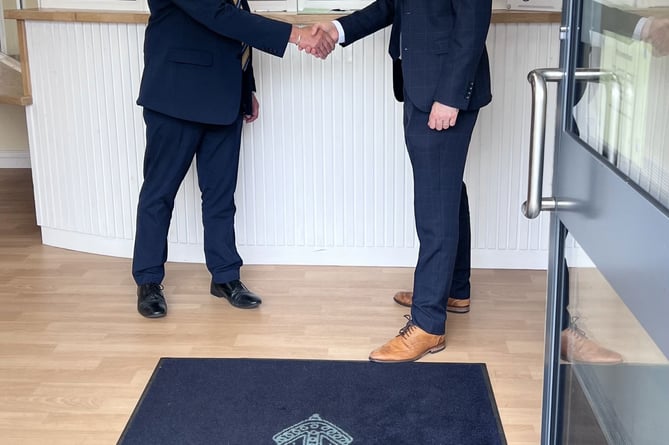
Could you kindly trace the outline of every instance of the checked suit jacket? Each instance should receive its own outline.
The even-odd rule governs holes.
[[[396,97],[402,90],[421,111],[429,112],[434,101],[463,110],[476,110],[491,102],[491,93],[488,55],[485,46],[492,10],[491,0],[378,0],[365,8],[338,20],[344,29],[345,39],[344,46],[392,24],[389,52],[394,61],[401,60],[401,77],[397,71],[394,77]]]
[[[250,112],[251,91],[255,91],[255,82],[251,65],[244,73],[241,68],[242,41],[250,46],[279,57],[284,55],[292,28],[290,24],[262,17],[249,12],[247,0],[243,0],[239,9],[232,0],[149,0],[150,15],[145,34],[144,49],[144,69],[137,103],[144,107],[172,117],[201,123],[223,125],[232,123],[240,117],[240,108]]]

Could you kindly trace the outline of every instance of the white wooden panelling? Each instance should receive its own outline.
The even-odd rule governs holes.
[[[291,46],[282,60],[256,51],[255,63],[261,118],[244,129],[237,196],[237,242],[246,263],[362,265],[414,265],[417,249],[413,220],[411,171],[403,140],[401,105],[393,100],[390,59],[387,55],[388,31],[380,32],[347,48],[339,48],[325,61],[313,59]],[[136,203],[141,180],[144,133],[141,109],[135,104],[142,67],[143,25],[27,22],[34,103],[27,109],[38,218],[45,244],[125,257],[131,255]],[[531,69],[558,65],[558,24],[501,24],[492,26],[488,42],[493,71],[494,103],[482,110],[472,143],[466,173],[472,216],[473,267],[542,268],[546,266],[548,217],[529,221],[523,218],[519,208],[526,195],[530,92],[526,76]],[[201,212],[196,177],[190,171],[178,195],[169,238],[171,261],[202,261]],[[546,165],[546,184],[550,183],[551,167]],[[552,150],[553,136],[548,134],[547,147]],[[549,121],[555,117],[551,106]]]

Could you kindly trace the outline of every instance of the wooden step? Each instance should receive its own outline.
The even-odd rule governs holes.
[[[22,75],[19,62],[12,58],[0,52],[0,103],[24,106],[32,104],[32,100],[31,96],[24,93],[23,82]]]

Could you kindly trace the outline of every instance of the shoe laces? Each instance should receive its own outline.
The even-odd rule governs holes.
[[[162,292],[164,288],[163,284],[152,283],[148,283],[147,286],[146,301],[158,301],[163,299]]]
[[[570,320],[570,324],[569,328],[571,329],[580,336],[584,338],[587,338],[585,331],[578,326],[577,323],[580,317],[576,316],[572,316]]]
[[[404,318],[408,320],[404,327],[400,329],[399,334],[399,336],[406,338],[416,326],[413,322],[411,316],[405,313]]]

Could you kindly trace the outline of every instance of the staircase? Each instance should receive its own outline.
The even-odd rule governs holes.
[[[5,104],[9,104],[23,106],[30,105],[32,101],[31,97],[24,92],[23,81],[20,63],[15,59],[1,52],[0,53],[0,103]]]

